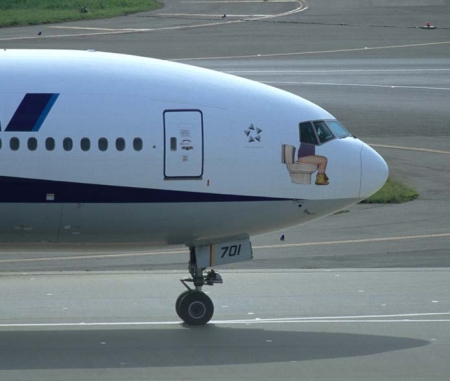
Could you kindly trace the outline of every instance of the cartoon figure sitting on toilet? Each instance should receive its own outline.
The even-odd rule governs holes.
[[[314,127],[310,122],[300,123],[300,146],[296,157],[295,153],[296,149],[293,145],[282,144],[282,163],[285,163],[293,183],[302,184],[311,184],[311,175],[317,171],[315,185],[329,185],[329,180],[326,171],[328,160],[325,156],[316,155],[316,148],[318,141],[322,141],[321,135],[323,132],[320,128],[320,124]]]

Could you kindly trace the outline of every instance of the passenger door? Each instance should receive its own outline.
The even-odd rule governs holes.
[[[167,179],[198,179],[202,177],[203,173],[204,150],[203,131],[203,116],[200,110],[166,110],[164,113],[164,139],[165,143],[164,156],[164,178]]]

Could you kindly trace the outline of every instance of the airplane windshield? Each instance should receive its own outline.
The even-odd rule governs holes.
[[[353,135],[349,133],[342,124],[335,120],[332,121],[328,121],[326,122],[328,126],[336,137],[339,138],[343,138],[348,137]]]
[[[300,133],[300,142],[305,143],[316,145],[320,145],[337,138],[343,138],[352,136],[338,121],[334,120],[322,120],[316,121],[304,122],[300,123],[299,127]]]
[[[317,121],[312,123],[314,124],[320,143],[322,144],[326,142],[335,138],[335,137],[330,130],[327,125],[324,121]]]

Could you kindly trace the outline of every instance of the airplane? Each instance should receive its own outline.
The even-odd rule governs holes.
[[[203,291],[203,286],[222,283],[222,278],[212,267],[253,259],[250,237],[313,221],[353,205],[375,193],[387,180],[388,168],[382,157],[368,145],[355,137],[332,115],[320,107],[294,94],[266,85],[235,76],[189,65],[142,57],[93,51],[49,50],[4,50],[0,51],[0,251],[29,247],[41,251],[55,252],[65,250],[82,253],[88,249],[125,247],[130,251],[162,245],[185,245],[189,250],[188,278],[181,280],[187,289],[176,300],[175,311],[187,325],[204,325],[210,321],[214,312],[213,302]]]

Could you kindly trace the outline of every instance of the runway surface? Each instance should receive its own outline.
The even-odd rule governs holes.
[[[194,330],[179,324],[172,304],[183,288],[177,280],[185,275],[187,256],[185,248],[162,248],[132,256],[125,251],[87,253],[83,258],[66,251],[55,255],[25,251],[1,255],[0,338],[0,380],[20,380],[265,379],[446,380],[450,377],[449,351],[450,187],[450,109],[450,1],[389,0],[340,0],[222,2],[218,1],[169,1],[162,10],[112,19],[17,28],[0,29],[0,48],[32,48],[93,49],[163,58],[224,71],[280,87],[319,104],[339,118],[351,132],[373,146],[387,159],[392,176],[413,185],[421,195],[415,202],[398,205],[361,205],[305,226],[253,238],[255,260],[223,271],[225,284],[209,290],[217,308],[212,325]],[[428,20],[437,30],[420,29]]]
[[[423,380],[448,379],[450,349],[449,270],[367,270],[363,271],[335,270],[299,271],[277,270],[224,273],[226,285],[208,290],[216,303],[215,319],[207,327],[191,328],[181,325],[175,318],[172,303],[182,286],[176,280],[182,274],[169,272],[151,273],[58,274],[48,275],[25,274],[2,276],[3,290],[0,300],[2,319],[0,326],[0,375],[2,380],[122,380],[213,379],[226,380],[241,379],[288,380],[301,379],[394,380],[417,379]]]

